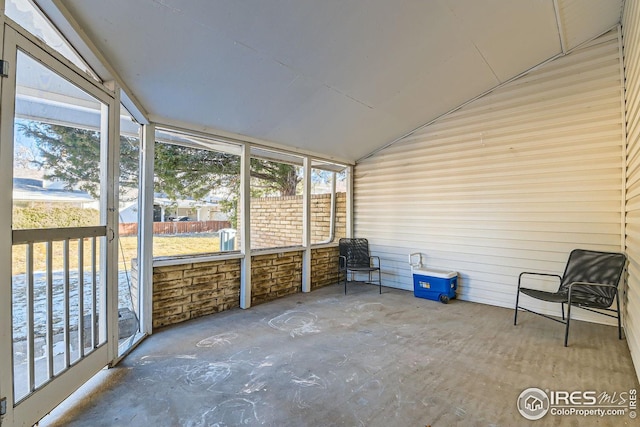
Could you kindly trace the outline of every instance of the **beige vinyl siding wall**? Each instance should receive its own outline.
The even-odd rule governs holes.
[[[369,237],[373,253],[381,257],[384,286],[413,289],[408,257],[411,252],[424,252],[429,267],[459,271],[459,299],[507,307],[514,307],[518,274],[523,271],[549,271],[561,274],[570,250],[577,247],[620,252],[622,245],[622,226],[624,163],[620,43],[618,31],[612,31],[574,52],[545,65],[454,112],[356,165],[354,183],[354,228],[356,237]],[[528,307],[559,315],[559,307],[529,300]],[[576,318],[588,318],[607,322],[606,318],[575,309]]]
[[[629,259],[628,272],[629,270],[624,321],[627,340],[638,376],[640,378],[640,209],[640,38],[640,6],[636,0],[627,0],[623,17],[623,36],[626,85],[627,147],[626,236],[626,251]]]

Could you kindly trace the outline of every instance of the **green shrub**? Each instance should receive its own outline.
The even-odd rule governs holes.
[[[44,206],[21,207],[13,207],[13,220],[12,225],[14,230],[21,229],[57,228],[87,226],[94,226],[100,224],[100,214],[98,210],[94,209],[85,209],[73,207],[54,207],[43,205]]]

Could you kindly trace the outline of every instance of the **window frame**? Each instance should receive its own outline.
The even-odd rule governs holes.
[[[243,143],[238,141],[230,141],[215,137],[204,133],[177,128],[170,126],[155,124],[153,142],[155,154],[157,144],[165,144],[185,147],[191,149],[224,153],[237,156],[240,162]],[[152,258],[153,266],[168,265],[175,265],[194,262],[205,262],[213,260],[226,259],[229,254],[234,258],[238,257],[242,253],[238,248],[231,251],[216,251],[213,247],[210,251],[206,252],[159,255],[154,254],[152,248]],[[153,177],[149,185],[155,185],[156,175],[156,167],[154,159],[150,159],[152,170],[149,174]],[[156,235],[153,231],[150,245],[153,249]],[[155,206],[155,191],[151,190],[154,194],[151,209],[152,213]],[[241,186],[240,187],[237,196],[239,203],[240,199]],[[150,221],[153,229],[153,217],[146,219]],[[237,179],[240,180],[240,171]]]

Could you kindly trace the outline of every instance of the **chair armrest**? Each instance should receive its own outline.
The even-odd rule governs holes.
[[[562,277],[560,275],[554,274],[545,273],[527,272],[523,272],[519,275],[518,282],[518,293],[521,286],[521,280],[523,276],[527,275],[540,276],[551,277],[555,277],[559,279],[559,281],[562,281]]]
[[[380,268],[380,258],[377,256],[370,256],[370,264],[373,268],[374,267]],[[377,266],[376,263],[372,262],[375,260],[373,259],[377,260]]]
[[[607,287],[614,288],[617,290],[618,287],[615,285],[599,283],[587,282],[572,282],[569,286],[569,291],[570,291],[575,287],[585,286],[586,287]]]
[[[341,255],[339,257],[339,270],[341,271],[346,270],[346,257]]]
[[[571,297],[573,292],[580,292],[579,287],[595,288],[614,288],[614,295],[618,293],[618,287],[614,285],[598,283],[582,282],[574,282],[569,285],[568,294],[568,301],[571,302]]]

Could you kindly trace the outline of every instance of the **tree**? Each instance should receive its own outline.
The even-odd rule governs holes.
[[[199,200],[204,199],[213,189],[222,190],[227,189],[230,193],[237,194],[239,189],[241,158],[237,155],[177,145],[160,143],[155,146],[156,191],[164,193],[171,199],[176,200],[189,197]],[[253,186],[259,195],[275,194],[286,196],[295,195],[301,179],[296,166],[259,159],[252,158],[250,175],[254,179]]]
[[[278,193],[282,196],[292,196],[297,194],[298,185],[301,180],[298,167],[293,165],[255,158],[251,158],[251,169],[250,173],[253,180],[253,185],[257,193],[256,196]]]
[[[158,143],[155,147],[155,191],[166,194],[169,199],[176,200],[192,198],[196,200],[203,200],[211,193],[213,189],[234,188],[238,186],[237,180],[239,168],[239,161],[235,155],[170,144]]]
[[[67,190],[79,189],[87,192],[95,198],[99,198],[100,164],[100,135],[97,131],[33,122],[18,125],[23,135],[36,141],[38,151],[30,162],[38,168],[44,170],[44,179],[55,180],[65,182]],[[135,138],[121,136],[120,141],[121,148],[120,183],[121,187],[137,188],[138,150],[138,144]]]
[[[219,192],[227,188],[230,196],[237,193],[239,186],[240,157],[231,154],[171,144],[158,143],[155,148],[155,168],[156,180],[154,186],[156,192],[163,193],[173,200],[187,199],[204,200],[214,189]],[[44,170],[46,179],[53,179],[65,182],[69,189],[82,189],[97,198],[99,186],[100,136],[96,131],[35,122],[20,125],[20,131],[27,137],[36,141],[39,151],[32,162]],[[262,194],[295,195],[300,179],[296,166],[259,159],[251,159],[251,175],[254,180],[254,187]],[[137,188],[138,172],[139,144],[136,138],[121,136],[120,175],[120,187]]]
[[[240,186],[240,156],[231,154],[170,144],[158,143],[155,148],[156,191],[166,194],[172,201],[189,198],[202,201],[215,189],[216,194],[224,197],[219,203],[223,212],[227,214],[233,225],[237,225],[238,205],[238,198]],[[251,197],[259,197],[269,195],[277,195],[288,196],[296,194],[298,185],[301,180],[296,166],[260,159],[252,158],[250,174],[252,178]]]

